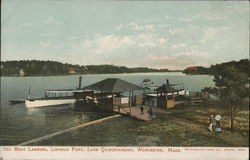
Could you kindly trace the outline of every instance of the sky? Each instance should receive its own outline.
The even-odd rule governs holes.
[[[209,66],[213,64],[246,58],[249,58],[249,3],[245,1],[176,1],[89,1],[79,0],[75,1],[69,0],[2,0],[1,17],[1,61],[14,60],[50,60],[73,64],[88,65],[110,64],[114,65],[132,67],[142,67],[176,69],[183,69],[189,66]]]

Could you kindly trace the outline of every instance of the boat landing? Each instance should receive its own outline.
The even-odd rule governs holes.
[[[131,107],[127,106],[123,106],[119,105],[119,106],[114,107],[114,110],[112,110],[116,113],[132,117],[133,118],[144,121],[148,121],[152,120],[154,116],[152,116],[150,117],[148,112],[150,107],[148,106],[143,105],[143,113],[141,113],[141,111],[140,106],[135,106]]]

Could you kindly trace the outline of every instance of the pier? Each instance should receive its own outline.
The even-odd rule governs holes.
[[[89,99],[99,108],[108,111],[114,112],[119,114],[128,116],[139,120],[148,121],[153,119],[152,114],[157,107],[166,109],[174,107],[176,105],[182,105],[187,102],[179,97],[179,92],[183,92],[186,94],[184,90],[184,86],[180,87],[176,89],[172,86],[179,86],[183,84],[169,84],[168,78],[165,84],[153,90],[155,92],[151,93],[146,93],[146,89],[151,90],[149,87],[144,88],[140,86],[131,83],[117,78],[108,78],[90,85],[83,88],[85,90],[89,90],[93,91],[93,96]],[[139,89],[145,93],[138,95],[134,95],[134,91],[138,91]],[[175,97],[177,97],[178,101],[175,102]],[[143,108],[143,112],[141,111],[141,107]],[[144,100],[149,98],[149,101]]]
[[[143,114],[141,113],[140,106],[135,106],[131,107],[127,106],[114,106],[114,112],[119,114],[129,116],[136,119],[144,121],[149,121],[153,119],[149,117],[148,111],[150,107],[148,106],[143,106],[144,109]]]

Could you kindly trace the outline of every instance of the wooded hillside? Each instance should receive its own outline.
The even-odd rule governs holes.
[[[87,66],[74,65],[66,63],[62,63],[54,61],[49,61],[27,60],[21,60],[19,61],[11,61],[1,62],[1,76],[20,76],[18,75],[26,76],[47,75],[60,75],[81,74],[101,74],[122,73],[128,73],[149,72],[167,72],[170,70],[166,69],[153,69],[144,67],[132,68],[128,68],[124,66],[104,65],[85,65]]]
[[[207,68],[200,66],[196,66],[188,67],[182,71],[184,72],[182,73],[196,75],[209,74],[213,74],[217,72],[220,72],[224,70],[228,67],[232,67],[233,66],[240,70],[238,71],[250,73],[249,72],[250,63],[248,59],[241,59],[243,60],[236,61],[232,61],[219,64],[213,65],[212,65],[208,68]]]

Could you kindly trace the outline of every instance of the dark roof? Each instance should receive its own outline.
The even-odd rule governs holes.
[[[91,90],[95,90],[99,91],[108,92],[116,93],[129,91],[136,90],[141,90],[145,89],[141,87],[136,85],[120,79],[114,78],[110,78],[103,80],[89,86],[84,87],[84,89]]]
[[[156,91],[160,92],[164,93],[162,92],[167,92],[167,93],[171,92],[175,92],[176,90],[172,87],[168,86],[170,85],[164,84],[163,85],[155,89]]]

